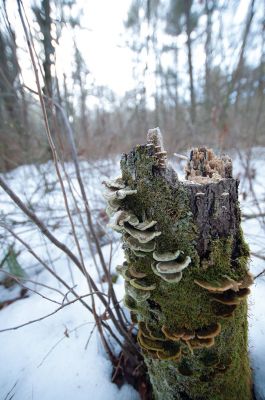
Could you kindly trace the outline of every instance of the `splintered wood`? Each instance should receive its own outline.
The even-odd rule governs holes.
[[[201,147],[199,148],[195,148],[191,151],[189,160],[185,169],[186,175],[186,179],[198,183],[209,183],[214,181],[218,181],[225,178],[232,178],[232,163],[231,159],[227,155],[223,155],[219,157],[215,155],[212,149],[208,149],[205,147]]]

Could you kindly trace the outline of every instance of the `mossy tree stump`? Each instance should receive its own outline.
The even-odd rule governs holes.
[[[187,179],[181,183],[172,167],[167,166],[166,157],[158,130],[151,130],[147,144],[137,146],[129,153],[123,155],[121,162],[122,177],[110,182],[106,182],[107,190],[106,196],[109,202],[108,212],[116,214],[113,228],[122,233],[126,262],[117,268],[125,279],[126,296],[123,303],[131,310],[133,320],[138,322],[138,341],[148,369],[155,399],[248,400],[252,398],[251,379],[247,348],[247,296],[252,279],[247,269],[249,250],[244,240],[240,226],[240,211],[238,201],[238,180],[232,178],[232,163],[227,157],[217,158],[212,151],[204,148],[193,150],[186,169]]]

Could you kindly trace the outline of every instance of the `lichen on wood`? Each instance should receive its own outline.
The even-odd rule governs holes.
[[[188,399],[193,400],[251,400],[251,376],[247,351],[247,297],[252,278],[248,270],[249,251],[240,228],[240,212],[238,200],[238,181],[232,178],[232,163],[228,157],[217,158],[211,149],[201,148],[193,150],[187,168],[186,180],[180,181],[175,171],[167,164],[160,132],[153,130],[148,134],[148,144],[136,146],[131,152],[122,156],[121,165],[123,193],[129,193],[123,198],[118,195],[120,207],[126,215],[135,216],[139,223],[132,226],[129,221],[123,220],[121,232],[126,261],[120,271],[126,282],[124,303],[133,312],[134,320],[138,322],[138,342],[143,354],[152,385],[154,398],[158,400]],[[143,231],[139,228],[148,226]]]

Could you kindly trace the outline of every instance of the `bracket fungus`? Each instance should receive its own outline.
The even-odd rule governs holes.
[[[235,308],[236,310],[237,305],[226,305],[215,302],[213,303],[212,304],[213,312],[217,317],[226,318],[231,318],[234,314]]]
[[[143,252],[138,250],[132,250],[132,252],[135,256],[139,258],[143,258],[146,257],[146,253]]]
[[[158,223],[157,222],[157,221],[150,220],[146,220],[142,222],[137,224],[135,227],[135,228],[139,230],[144,231],[151,228]]]
[[[163,262],[171,261],[176,260],[179,256],[181,252],[179,251],[181,250],[177,250],[174,252],[168,252],[160,253],[156,251],[153,252],[153,257],[156,261]]]
[[[123,226],[125,222],[128,222],[130,225],[135,226],[138,224],[139,224],[139,220],[136,216],[136,215],[129,211],[125,210],[119,210],[115,215],[115,224],[120,225],[118,226]]]
[[[151,265],[152,271],[153,271],[155,275],[159,276],[160,278],[168,283],[178,283],[182,278],[182,272],[172,273],[160,273],[157,269],[157,264],[153,262]]]
[[[179,347],[172,346],[172,348],[167,348],[160,351],[158,349],[157,354],[157,355],[160,360],[165,360],[163,361],[170,360],[179,361],[181,357],[181,349],[180,345]]]
[[[163,341],[167,341],[167,338],[159,327],[156,326],[155,328],[149,324],[147,322],[146,327],[149,333],[150,338],[154,339],[155,340]]]
[[[150,241],[146,243],[143,243],[139,242],[139,240],[127,234],[123,236],[125,237],[124,238],[126,242],[126,243],[131,250],[136,251],[144,252],[144,253],[148,252],[152,252],[155,248],[155,246],[156,246],[154,241]]]
[[[213,338],[219,335],[221,331],[221,324],[219,323],[215,323],[202,328],[196,330],[196,335],[198,339],[208,339]]]
[[[125,223],[124,226],[125,231],[130,235],[136,239],[141,243],[147,243],[151,241],[156,237],[160,236],[161,234],[161,232],[157,231],[152,231],[138,230],[137,227],[132,227],[127,223]]]
[[[211,292],[223,292],[231,289],[237,292],[242,284],[242,281],[238,282],[233,279],[228,277],[224,277],[223,279],[219,280],[211,281],[211,282],[195,279],[194,282],[199,286]]]
[[[117,200],[121,200],[125,199],[126,196],[136,194],[138,190],[134,190],[128,187],[127,187],[123,189],[113,189],[107,188],[107,189],[103,194],[103,195],[107,201]]]
[[[161,329],[165,336],[168,340],[177,341],[181,340],[180,339],[180,336],[175,336],[173,332],[165,326],[163,325]]]
[[[150,298],[151,293],[149,292],[151,291],[147,290],[138,289],[134,287],[127,283],[126,288],[128,294],[137,302],[143,302]]]
[[[122,178],[123,177],[118,177],[111,180],[104,181],[102,182],[107,188],[114,189],[124,189],[126,187],[125,183]]]
[[[109,217],[115,216],[113,215],[120,209],[121,205],[121,200],[109,200],[106,208],[106,212]]]
[[[192,350],[196,349],[209,348],[213,346],[215,342],[214,338],[210,338],[204,339],[195,338],[188,341],[187,342],[188,345]]]
[[[163,342],[152,339],[145,337],[141,331],[139,329],[137,337],[139,343],[141,347],[145,348],[147,350],[163,350],[164,346],[163,347]]]
[[[143,321],[139,321],[138,324],[139,331],[138,332],[140,336],[142,335],[147,338],[152,340],[157,341],[163,342],[167,341],[167,338],[163,335],[162,331],[159,331],[159,329],[155,329],[155,330],[149,326]]]
[[[143,272],[138,271],[134,265],[131,265],[129,268],[129,272],[132,277],[135,278],[140,278],[138,279],[144,278],[148,275],[147,274]]]
[[[163,326],[162,329],[163,332],[167,338],[173,341],[179,341],[180,339],[186,342],[194,338],[195,338],[195,332],[186,328],[183,327],[183,328],[174,329],[174,331],[171,330],[165,326]]]
[[[139,279],[134,278],[130,280],[130,283],[134,288],[145,291],[150,291],[155,290],[156,286],[156,284],[148,284],[142,279],[139,280]]]
[[[182,272],[191,262],[191,258],[187,255],[183,261],[178,261],[179,256],[181,252],[179,249],[174,252],[168,252],[160,253],[156,251],[153,252],[153,257],[158,263],[152,262],[151,267],[154,273],[165,281],[169,283],[177,283],[181,280],[182,276]]]
[[[248,288],[243,288],[238,290],[240,291],[236,292],[235,292],[231,290],[221,293],[214,293],[210,294],[210,296],[213,300],[214,301],[224,304],[229,305],[239,305],[241,301],[247,297],[250,293],[250,289]]]
[[[144,321],[139,321],[138,324],[139,331],[139,335],[142,335],[146,337],[147,338],[152,339],[152,337],[150,337],[150,334],[148,330]]]
[[[180,262],[175,261],[161,262],[157,263],[156,266],[157,271],[162,274],[172,274],[180,272],[184,270],[190,264],[191,260],[192,259],[188,256],[187,256],[184,261]]]

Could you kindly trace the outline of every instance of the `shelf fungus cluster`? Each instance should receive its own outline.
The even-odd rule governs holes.
[[[152,358],[167,361],[179,361],[181,357],[181,348],[180,344],[167,339],[167,337],[163,335],[163,331],[159,334],[146,324],[142,321],[139,321],[138,325],[139,327],[137,338],[138,342],[142,349],[144,353],[152,357]]]
[[[126,293],[124,300],[125,306],[132,311],[137,311],[137,304],[145,301],[150,298],[151,292],[156,289],[156,283],[148,283],[145,278],[146,278],[147,274],[143,273],[137,271],[133,265],[128,268],[128,263],[124,261],[123,265],[116,267],[117,272],[122,275],[125,281],[125,285]]]
[[[124,238],[127,243],[128,247],[136,253],[136,255],[141,256],[145,253],[152,252],[155,248],[155,244],[154,239],[162,234],[161,232],[153,229],[158,221],[148,220],[144,215],[142,223],[131,211],[123,210],[118,210],[113,214],[114,222],[109,226],[116,231],[125,234]],[[134,193],[129,194],[133,194],[137,191],[129,191]]]
[[[167,252],[163,253],[153,252],[153,257],[155,260],[151,266],[154,273],[155,274],[165,281],[169,283],[177,283],[181,280],[182,276],[182,272],[191,262],[191,257],[187,256],[181,260],[179,258],[182,251],[178,250],[174,252]]]
[[[106,211],[109,216],[113,216],[121,207],[122,206],[122,202],[126,197],[127,196],[132,195],[137,193],[137,190],[134,190],[127,186],[125,184],[121,177],[119,177],[113,180],[104,181],[102,182],[105,186],[106,190],[103,194],[104,198],[107,200],[108,204]]]
[[[154,148],[155,153],[154,154],[156,160],[158,164],[158,165],[161,169],[165,169],[167,165],[167,153],[164,148],[163,142],[163,138],[159,128],[149,129],[147,136],[147,147],[151,147]]]
[[[199,349],[208,348],[212,347],[215,343],[215,337],[219,335],[221,331],[221,323],[212,323],[212,324],[204,327],[193,330],[187,329],[188,328],[169,329],[165,326],[162,327],[162,331],[167,339],[173,341],[180,341],[188,346],[192,353],[194,349]]]
[[[253,285],[253,277],[251,273],[247,271],[245,276],[243,280],[237,281],[227,276],[223,276],[223,278],[219,280],[209,282],[195,279],[194,282],[199,286],[204,289],[208,291],[209,295],[212,305],[213,314],[219,317],[224,318],[230,318],[233,316],[237,306],[250,294],[249,286]]]

